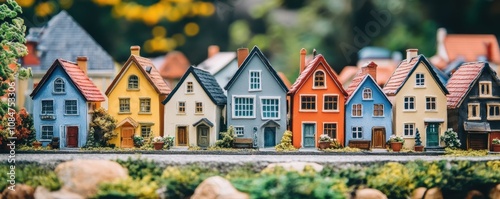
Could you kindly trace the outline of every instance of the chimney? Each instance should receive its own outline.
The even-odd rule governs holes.
[[[376,81],[377,80],[376,78],[376,74],[377,64],[372,61],[371,62],[367,64],[361,68],[361,73],[364,75],[368,74],[369,75]]]
[[[439,28],[437,31],[437,52],[436,54],[447,62],[449,62],[450,61],[447,54],[445,44],[445,40],[447,36],[447,32],[445,28]]]
[[[215,45],[210,45],[208,48],[208,58],[209,58],[220,52],[220,50],[219,46]]]
[[[243,62],[247,56],[248,56],[249,52],[248,48],[238,48],[237,51],[238,67],[240,67]]]
[[[313,49],[313,59],[316,57],[317,53],[316,49]]]
[[[86,56],[78,56],[77,59],[77,64],[82,71],[83,71],[86,76],[87,74],[87,62],[88,60]]]
[[[493,53],[492,44],[491,42],[487,42],[486,44],[485,42],[486,52],[486,57],[487,61],[491,62],[493,59]]]
[[[300,51],[300,69],[299,74],[303,72],[305,68],[306,62],[306,58],[305,58],[307,53],[306,49],[302,48]]]
[[[141,56],[140,55],[140,46],[132,46],[130,47],[131,55]]]
[[[406,60],[408,64],[414,56],[415,58],[418,54],[418,49],[407,49],[406,51],[407,53],[407,55]]]

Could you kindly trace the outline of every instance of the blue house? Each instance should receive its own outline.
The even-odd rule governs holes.
[[[60,148],[83,147],[87,140],[88,127],[90,120],[90,113],[103,102],[105,98],[93,83],[86,75],[87,67],[87,57],[77,57],[77,64],[75,63],[60,59],[56,59],[34,90],[30,95],[34,103],[33,110],[34,125],[36,130],[36,139],[46,145],[51,141],[53,137],[60,137]]]
[[[227,125],[232,125],[235,129],[235,134],[239,137],[253,138],[254,143],[254,147],[274,147],[281,138],[287,127],[287,103],[286,96],[288,89],[259,48],[255,46],[250,52],[245,48],[238,49],[237,55],[239,68],[235,74],[225,87],[227,91]]]
[[[377,66],[374,62],[370,62],[357,73],[352,82],[346,90],[348,94],[348,98],[346,102],[346,120],[345,134],[346,146],[356,146],[360,143],[370,143],[370,148],[385,148],[385,144],[392,133],[392,105],[390,101],[376,82],[376,70]]]

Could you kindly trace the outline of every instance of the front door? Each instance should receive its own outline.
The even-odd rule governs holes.
[[[375,148],[385,148],[385,129],[383,128],[374,128],[372,134],[372,147]]]
[[[484,133],[485,134],[475,133],[469,133],[468,136],[467,145],[468,143],[468,149],[481,150],[487,149],[488,145],[488,134]]]
[[[276,144],[276,138],[275,140],[276,134],[276,128],[274,127],[265,127],[264,132],[264,147],[274,147]]]
[[[427,125],[426,136],[427,146],[430,147],[434,147],[439,146],[439,137],[438,133],[439,125],[438,123],[430,123]]]
[[[74,126],[70,126],[72,127],[67,127],[67,147],[78,147],[78,127]]]
[[[184,127],[178,127],[177,130],[177,144],[180,146],[186,146],[188,145],[187,141],[188,143],[187,129],[184,125]]]
[[[315,147],[315,133],[314,128],[315,130],[315,124],[303,124],[303,140],[304,146],[302,147],[306,148],[311,147]]]
[[[124,148],[132,148],[134,145],[133,141],[134,129],[133,127],[122,127],[121,130],[121,147]]]
[[[209,128],[207,126],[201,125],[197,127],[197,138],[198,146],[201,147],[208,147],[209,145]]]

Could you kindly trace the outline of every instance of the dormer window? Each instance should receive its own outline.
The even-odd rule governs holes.
[[[365,88],[363,91],[363,100],[371,100],[372,98],[372,90],[369,88]]]
[[[129,75],[128,84],[128,89],[138,89],[139,87],[138,77],[135,75],[131,75],[130,77]]]
[[[479,84],[479,96],[482,97],[488,97],[492,96],[492,83],[489,81],[480,81]]]
[[[261,71],[249,71],[249,90],[252,91],[257,91],[261,90]]]
[[[65,87],[64,80],[60,78],[57,78],[54,82],[54,93],[64,93],[65,91]]]
[[[187,82],[186,87],[186,93],[193,93],[194,92],[193,87],[193,82]]]
[[[325,86],[325,76],[323,71],[316,71],[314,75],[314,87],[317,88],[324,88]]]
[[[417,73],[416,75],[416,79],[415,86],[418,87],[424,87],[425,85],[425,78],[424,74],[420,73]]]

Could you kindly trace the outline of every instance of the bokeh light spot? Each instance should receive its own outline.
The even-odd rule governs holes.
[[[198,24],[197,24],[193,22],[189,22],[191,23],[187,23],[184,28],[184,31],[187,36],[193,36],[197,35],[199,31],[199,27]]]

